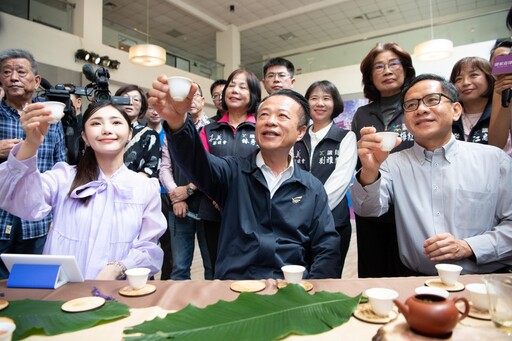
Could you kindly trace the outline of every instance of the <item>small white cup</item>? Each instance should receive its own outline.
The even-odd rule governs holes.
[[[168,81],[170,94],[172,98],[176,101],[183,101],[189,93],[192,82],[193,81],[189,79],[184,77],[175,76],[171,76],[173,77],[168,77]]]
[[[297,284],[298,283],[302,280],[304,271],[305,271],[305,267],[298,265],[286,265],[280,268],[283,272],[285,280],[289,283],[293,283]]]
[[[489,307],[489,303],[487,293],[486,287],[484,283],[471,283],[466,285],[466,289],[470,292],[470,296],[471,304],[477,309],[481,311],[488,311]]]
[[[452,286],[457,283],[460,274],[463,268],[461,266],[453,264],[436,264],[435,266],[438,272],[438,274],[443,284],[447,285],[448,286]]]
[[[425,295],[423,294],[430,295],[434,295],[439,296],[444,298],[448,298],[450,293],[446,290],[441,288],[424,286],[420,286],[415,289],[415,293],[418,295]]]
[[[135,290],[143,288],[146,285],[150,271],[150,269],[146,268],[133,268],[125,271],[130,287]]]
[[[377,132],[376,134],[382,137],[381,148],[382,151],[390,151],[395,147],[396,141],[397,136],[398,138],[398,133],[394,132]]]
[[[50,123],[54,124],[59,122],[64,115],[64,112],[65,104],[61,102],[55,101],[49,101],[45,102],[41,102],[45,105],[46,109],[50,109],[53,113],[51,115],[53,119]]]
[[[0,318],[0,341],[9,341],[12,339],[12,335],[14,331],[16,328],[16,326],[13,320],[9,318]]]
[[[398,298],[399,293],[391,289],[383,288],[370,288],[365,291],[365,295],[367,296],[372,309],[377,315],[382,316],[386,316],[390,313],[393,308],[393,300]]]

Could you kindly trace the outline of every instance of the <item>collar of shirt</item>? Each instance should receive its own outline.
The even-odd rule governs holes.
[[[309,130],[309,134],[311,139],[311,150],[314,150],[320,141],[322,141],[325,137],[333,124],[332,120],[330,124],[314,133],[312,129],[313,127],[314,126],[310,126]]]
[[[442,147],[437,149],[433,152],[428,151],[424,148],[415,142],[412,148],[417,159],[422,166],[426,161],[431,162],[432,158],[434,154],[441,154],[442,152],[443,157],[446,161],[451,162],[452,158],[453,158],[457,151],[457,145],[455,137],[452,135],[449,141]]]
[[[262,156],[260,150],[256,157],[256,164],[261,170],[266,180],[268,188],[270,192],[271,199],[275,193],[282,183],[288,179],[293,175],[294,169],[294,164],[291,157],[289,157],[289,166],[282,172],[276,176],[272,171],[265,163]]]
[[[250,113],[248,113],[246,117],[246,118],[245,122],[256,123],[256,120],[254,114]],[[229,112],[226,112],[224,115],[218,122],[224,122],[229,123]]]

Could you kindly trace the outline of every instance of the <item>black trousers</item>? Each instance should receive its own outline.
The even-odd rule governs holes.
[[[400,260],[394,212],[392,205],[387,213],[379,217],[361,217],[356,214],[356,225],[358,256],[358,276],[361,278],[376,277],[397,277],[414,276],[417,274],[405,266]]]
[[[164,234],[160,237],[159,242],[164,254],[163,262],[161,270],[161,280],[166,280],[170,279],[172,270],[173,263],[171,249],[170,236],[171,234],[169,224],[169,213],[172,208],[170,205],[170,200],[167,193],[165,194],[161,194],[162,212],[166,218],[167,224],[167,228]]]

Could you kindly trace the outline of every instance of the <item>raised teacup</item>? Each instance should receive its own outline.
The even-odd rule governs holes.
[[[183,101],[189,93],[192,82],[189,78],[176,76],[168,77],[169,91],[172,98],[176,101]]]
[[[390,151],[395,147],[396,141],[397,136],[398,138],[398,133],[394,132],[377,132],[376,134],[382,137],[381,146],[381,150],[384,151]]]
[[[65,104],[61,102],[55,101],[45,101],[47,102],[42,102],[45,106],[46,109],[50,109],[52,113],[51,112],[52,119],[50,123],[54,124],[59,122],[64,115],[64,112]]]

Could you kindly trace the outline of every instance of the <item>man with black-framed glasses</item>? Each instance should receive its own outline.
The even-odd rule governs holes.
[[[379,216],[387,211],[390,204],[394,204],[401,261],[416,274],[436,275],[435,264],[441,262],[456,263],[463,267],[462,273],[508,272],[512,267],[512,159],[499,148],[456,140],[452,133],[452,123],[460,118],[462,108],[459,102],[456,88],[442,77],[430,74],[424,74],[414,79],[402,92],[402,101],[405,123],[409,132],[414,136],[414,147],[392,154],[380,150],[381,140],[373,127],[361,128],[361,138],[358,143],[358,152],[362,166],[350,191],[355,212],[363,216]],[[397,137],[396,146],[402,142]]]
[[[294,74],[295,68],[292,62],[284,58],[280,57],[276,57],[271,59],[265,63],[263,70],[263,84],[266,90],[269,95],[279,90],[286,89],[292,89],[295,82]]]

